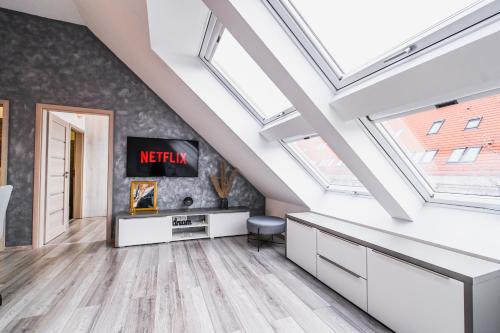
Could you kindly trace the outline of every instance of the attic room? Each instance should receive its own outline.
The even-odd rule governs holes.
[[[0,0],[0,319],[0,332],[305,332],[500,333],[500,43],[500,0],[394,1],[238,0]]]

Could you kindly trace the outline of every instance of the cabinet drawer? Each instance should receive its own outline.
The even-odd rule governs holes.
[[[126,246],[148,244],[170,242],[172,238],[171,223],[171,217],[149,217],[147,218],[140,218],[120,219],[116,221],[117,225],[116,224],[115,246],[119,247]]]
[[[368,313],[378,319],[386,325],[397,332],[406,333],[421,333],[464,332],[464,287],[463,283],[404,261],[373,250],[368,250]]]
[[[316,230],[315,228],[287,219],[286,240],[286,253],[287,257],[312,275],[316,276]]]
[[[343,268],[338,266],[319,255],[317,257],[317,278],[363,310],[367,312],[367,282],[364,278],[357,276]]]
[[[212,238],[216,237],[220,237],[242,235],[247,234],[247,220],[249,217],[249,212],[238,212],[236,213],[221,213],[213,214],[209,215],[210,237]]]
[[[366,279],[366,247],[363,246],[333,235],[318,230],[318,254],[326,258],[356,274]]]

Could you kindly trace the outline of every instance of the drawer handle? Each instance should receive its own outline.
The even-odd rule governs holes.
[[[338,264],[321,255],[318,254],[318,257],[323,260],[335,266],[349,274],[354,276],[355,277],[359,279],[359,278],[363,279],[364,278],[359,275]]]
[[[344,241],[352,245],[359,247],[363,246],[359,244],[354,242],[341,237],[334,234],[322,231],[319,231],[324,234],[338,239],[342,241]]]
[[[451,279],[447,276],[439,273],[429,269],[420,266],[396,257],[387,254],[379,251],[375,250],[372,249],[372,251],[378,254],[389,258],[407,265],[412,266],[416,268],[427,272],[444,279]]]

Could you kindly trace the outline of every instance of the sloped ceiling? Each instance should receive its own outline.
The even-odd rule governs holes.
[[[73,0],[0,0],[0,7],[39,16],[62,21],[83,25],[85,24],[79,13],[77,8]]]
[[[309,205],[291,189],[286,179],[305,178],[295,184],[296,188],[301,186],[303,182],[307,182],[318,194],[323,193],[322,188],[312,180],[308,174],[285,152],[279,144],[269,145],[265,138],[259,135],[259,124],[245,111],[236,119],[252,136],[253,148],[250,148],[248,140],[233,130],[219,114],[215,113],[185,81],[178,74],[180,67],[188,72],[199,71],[202,64],[198,56],[199,49],[203,36],[208,10],[200,0],[172,0],[150,1],[122,0],[74,0],[85,23],[101,41],[105,44],[153,90],[232,164],[262,193],[267,197],[303,206]],[[157,11],[161,9],[163,25],[151,31],[148,18],[148,9]],[[150,41],[156,37],[162,37],[163,43],[154,51]],[[262,155],[275,158],[275,168],[269,167],[269,160]],[[227,105],[228,110],[234,109],[235,99],[231,98]],[[291,166],[283,166],[283,158],[288,158]],[[217,81],[207,83],[208,91]],[[283,177],[280,168],[285,169],[288,176]],[[228,114],[228,118],[235,120],[235,115]],[[154,9],[146,8],[153,6],[153,1],[156,5]],[[318,200],[312,194],[311,201]],[[159,58],[159,53],[167,55]],[[300,173],[300,177],[295,176]]]

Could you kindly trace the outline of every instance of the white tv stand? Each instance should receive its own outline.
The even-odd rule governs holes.
[[[250,215],[247,207],[235,207],[227,209],[216,209],[212,208],[202,209],[187,209],[165,210],[159,211],[155,213],[138,213],[134,215],[127,213],[118,214],[115,219],[115,246],[118,247],[149,244],[194,239],[221,237],[247,234],[246,221]],[[175,221],[181,220],[189,217],[191,224],[187,225],[175,225]]]

